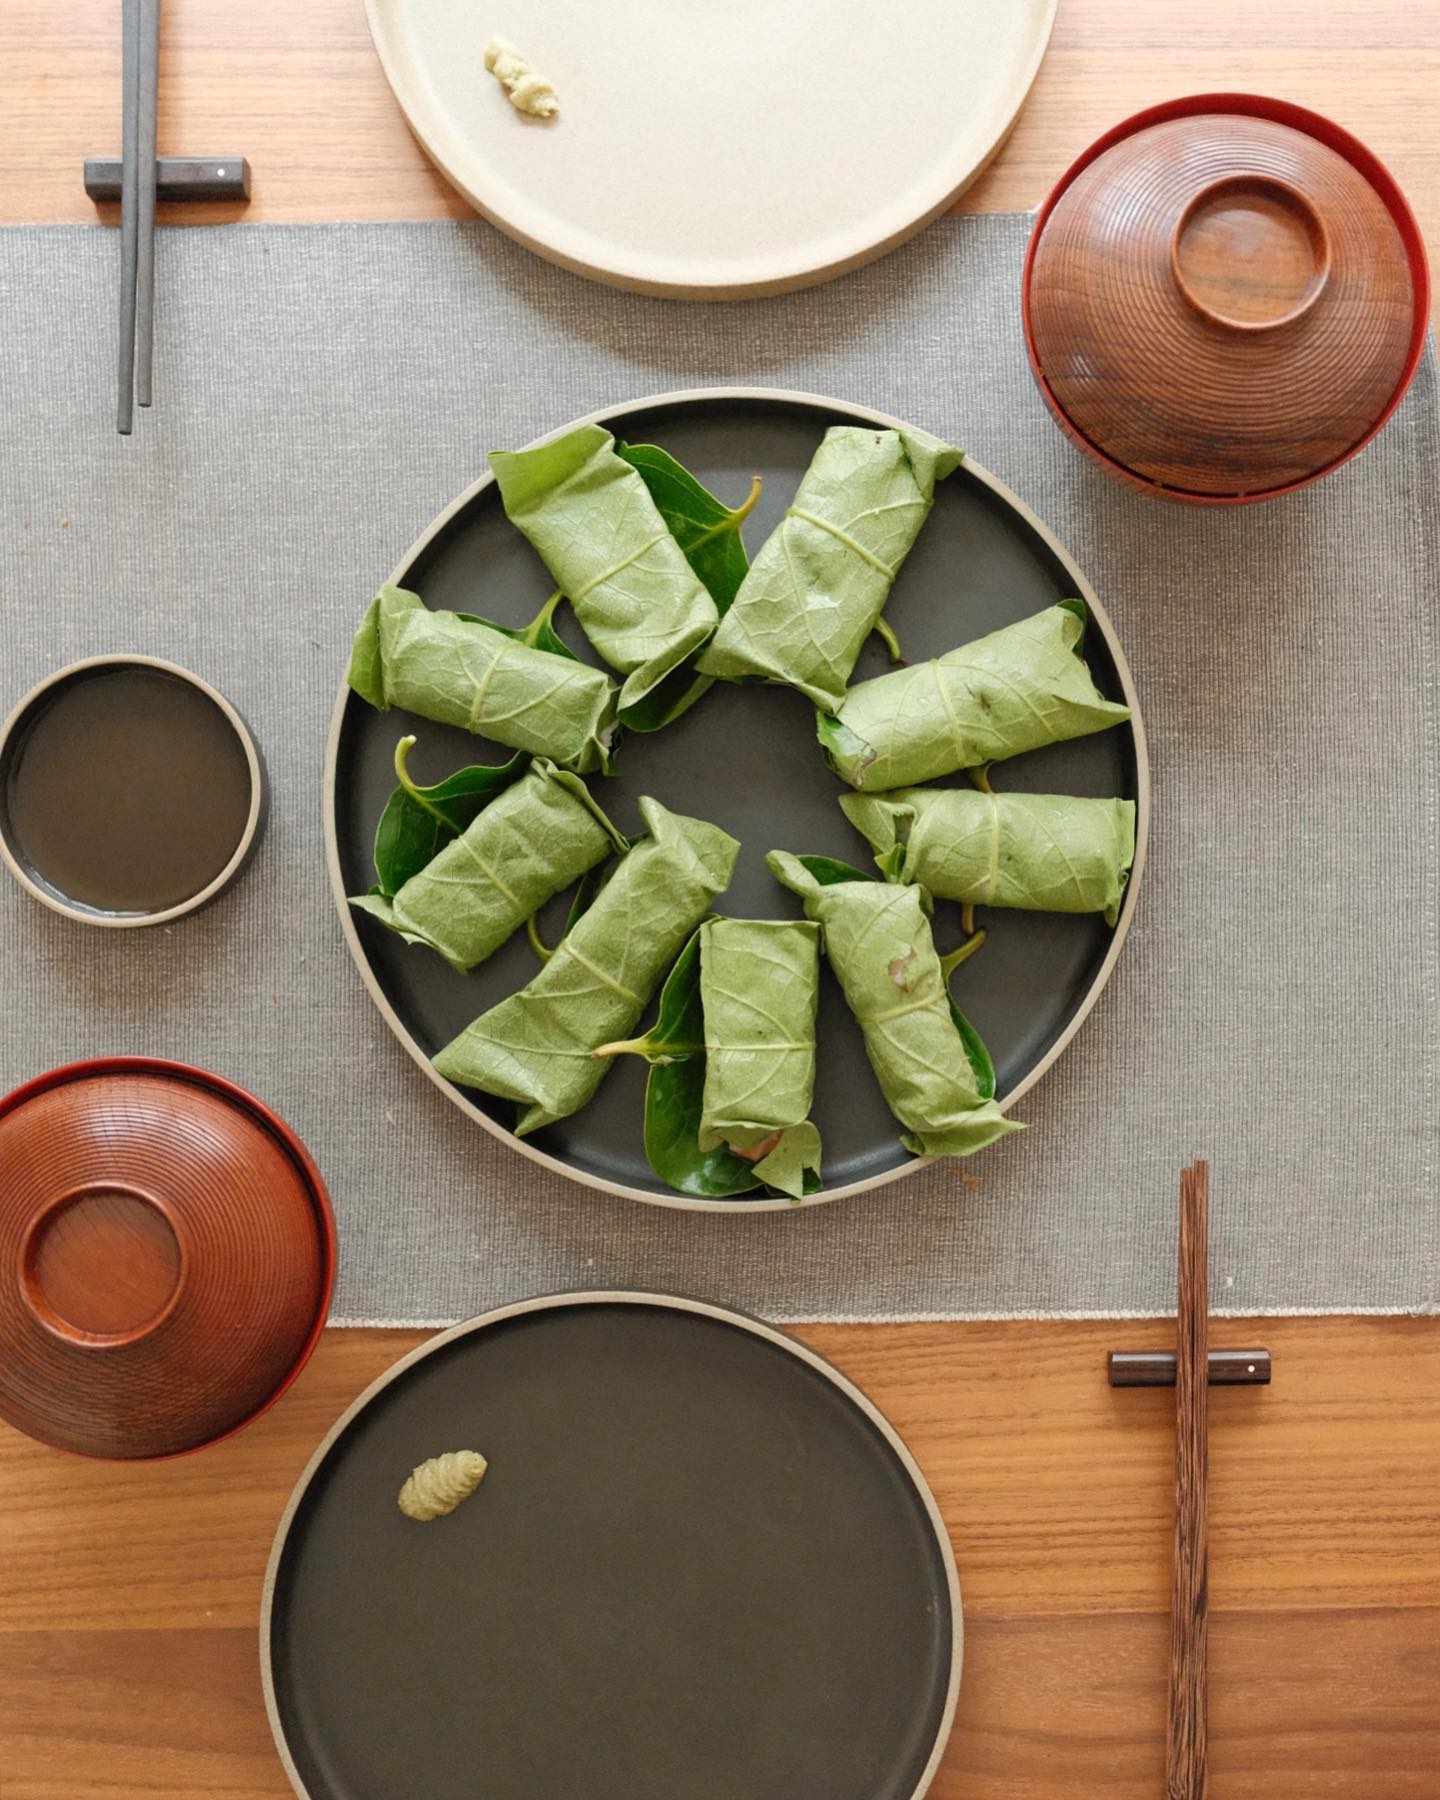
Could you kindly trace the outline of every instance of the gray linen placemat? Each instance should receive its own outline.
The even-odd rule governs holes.
[[[127,443],[113,433],[115,235],[89,227],[0,230],[7,452],[0,518],[5,564],[0,706],[65,659],[120,648],[172,656],[221,685],[256,728],[273,777],[273,815],[262,851],[242,886],[204,914],[166,930],[106,934],[67,924],[0,882],[7,954],[0,1082],[94,1052],[151,1052],[198,1061],[247,1084],[294,1122],[329,1178],[342,1233],[337,1319],[439,1322],[544,1288],[608,1283],[692,1291],[779,1317],[1041,1316],[1164,1311],[1172,1302],[1177,1167],[1198,1152],[1214,1161],[1213,1281],[1217,1306],[1236,1311],[1426,1310],[1440,1299],[1437,1179],[1437,607],[1440,433],[1433,352],[1399,415],[1365,456],[1313,490],[1260,508],[1200,512],[1145,502],[1089,467],[1050,424],[1026,370],[1015,304],[1025,218],[946,219],[882,263],[813,293],[724,308],[635,299],[557,272],[481,224],[188,228],[160,234],[156,408]],[[968,1165],[932,1167],[867,1199],[741,1220],[678,1214],[589,1193],[516,1157],[450,1107],[387,1034],[345,952],[323,868],[319,787],[327,719],[358,611],[421,527],[482,469],[487,446],[520,443],[587,410],[670,387],[738,383],[795,386],[875,405],[956,439],[1028,500],[1068,544],[1106,602],[1131,659],[1152,737],[1155,830],[1139,915],[1114,980],[1074,1045],[1023,1108],[1032,1129]]]

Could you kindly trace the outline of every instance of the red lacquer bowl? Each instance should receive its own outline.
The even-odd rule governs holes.
[[[154,1058],[118,1057],[64,1066],[32,1079],[0,1101],[0,1417],[43,1443],[93,1456],[136,1459],[174,1455],[213,1442],[250,1422],[283,1392],[311,1354],[327,1316],[336,1264],[334,1218],[322,1179],[304,1146],[282,1121],[242,1088],[206,1071]]]
[[[1025,263],[1021,306],[1032,368],[1052,410],[1069,435],[1096,460],[1138,488],[1197,503],[1230,504],[1268,498],[1316,480],[1358,452],[1394,412],[1419,363],[1429,315],[1429,273],[1417,223],[1395,181],[1370,151],[1333,122],[1290,103],[1248,95],[1206,94],[1164,103],[1117,125],[1072,164],[1038,214]]]

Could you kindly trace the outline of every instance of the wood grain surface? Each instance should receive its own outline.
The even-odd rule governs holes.
[[[870,1392],[914,1446],[952,1530],[966,1595],[967,1653],[959,1716],[936,1800],[1153,1800],[1163,1792],[1174,1393],[1108,1388],[1105,1351],[1173,1341],[1173,1322],[808,1328],[803,1334]],[[1211,1391],[1211,1800],[1436,1800],[1440,1779],[1440,1322],[1334,1319],[1217,1324],[1215,1344],[1267,1343],[1277,1357],[1273,1386]],[[290,1485],[337,1412],[421,1334],[331,1330],[298,1386],[248,1433],[197,1456],[145,1467],[80,1462],[0,1429],[0,1796],[5,1800],[280,1800],[287,1792],[261,1710],[255,1634],[262,1567]],[[1010,143],[964,204],[997,211],[1033,206],[1076,152],[1117,118],[1168,95],[1225,87],[1278,94],[1329,113],[1370,143],[1409,191],[1434,255],[1440,244],[1440,1],[1063,0],[1052,50]],[[466,216],[410,138],[370,49],[361,0],[165,0],[160,151],[246,153],[256,168],[251,206],[167,209],[186,221]],[[0,38],[9,84],[0,117],[0,222],[95,219],[80,182],[84,156],[119,151],[119,1],[2,0]]]
[[[1035,206],[1067,163],[1106,127],[1139,108],[1180,93],[1228,89],[1277,94],[1329,114],[1361,137],[1387,162],[1416,205],[1433,256],[1440,243],[1440,137],[1433,100],[1440,87],[1440,0],[1267,0],[1062,0],[1050,52],[1010,142],[964,202],[983,211]],[[243,215],[254,220],[468,216],[468,208],[433,171],[408,132],[371,49],[362,0],[164,0],[159,138],[162,154],[243,153],[254,164],[254,197]],[[83,159],[120,150],[118,0],[3,0],[0,29],[7,70],[7,105],[0,109],[0,220],[93,220],[96,212],[80,184]],[[161,208],[191,221],[241,215],[239,207]]]
[[[1106,1350],[1173,1338],[1173,1321],[806,1328],[802,1334],[870,1392],[912,1445],[950,1526],[966,1597],[966,1660],[958,1721],[935,1800],[1156,1800],[1163,1793],[1173,1448],[1171,1392],[1108,1388]],[[1432,1319],[1217,1322],[1215,1340],[1265,1342],[1276,1355],[1272,1386],[1211,1391],[1211,1800],[1433,1800],[1440,1761],[1440,1332]],[[196,1456],[145,1466],[79,1462],[0,1429],[0,1792],[6,1800],[151,1800],[157,1796],[282,1797],[287,1791],[261,1709],[256,1636],[261,1579],[273,1530],[293,1482],[328,1425],[361,1388],[423,1333],[331,1330],[297,1387],[247,1433]]]

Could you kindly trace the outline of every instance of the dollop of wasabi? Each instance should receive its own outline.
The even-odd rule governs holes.
[[[530,66],[523,54],[512,41],[496,36],[487,44],[484,54],[485,67],[502,84],[513,107],[523,114],[542,119],[553,118],[559,111],[558,97],[552,84]]]

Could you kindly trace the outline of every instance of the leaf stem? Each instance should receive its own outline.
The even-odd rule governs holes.
[[[542,961],[548,962],[556,952],[545,945],[539,934],[534,915],[526,919],[526,931],[532,948]]]
[[[667,1041],[652,1043],[650,1033],[633,1039],[615,1041],[594,1049],[590,1054],[594,1058],[625,1054],[641,1055],[653,1064],[665,1065],[704,1052],[706,1045]]]
[[[522,641],[533,648],[543,631],[550,626],[554,611],[563,597],[563,590],[556,589],[549,597],[540,610],[525,629],[522,635]]]
[[[398,783],[412,801],[442,824],[453,835],[454,827],[441,809],[431,802],[414,782],[408,771],[408,755],[416,740],[415,735],[406,735],[397,742],[394,758],[394,768]]]
[[[986,938],[986,931],[982,929],[974,932],[958,947],[940,958],[942,974],[947,982],[955,969],[981,948]]]
[[[985,794],[993,797],[993,792],[988,775],[989,764],[985,764],[967,771],[972,784],[980,791]]]
[[[762,477],[758,474],[753,476],[749,492],[739,508],[733,509],[730,514],[731,524],[738,525],[749,515],[758,501],[762,488]]]
[[[886,645],[893,662],[900,664],[905,661],[899,641],[893,629],[882,615],[876,622],[873,629]]]
[[[694,551],[719,538],[735,531],[753,509],[760,496],[763,478],[757,475],[752,478],[751,489],[739,508],[726,510],[725,518],[700,532],[694,537],[680,540],[683,552],[688,556]]]
[[[961,917],[962,929],[968,937],[975,932],[975,906],[973,902],[967,902],[963,904]]]

